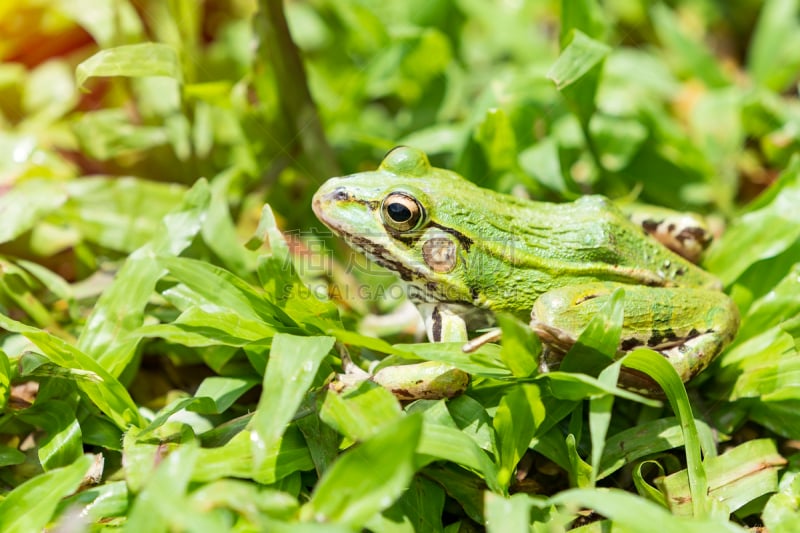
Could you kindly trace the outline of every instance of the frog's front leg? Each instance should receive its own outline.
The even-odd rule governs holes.
[[[663,354],[671,363],[685,383],[704,369],[733,338],[738,328],[739,318],[738,310],[732,300],[722,292],[695,288],[659,288],[609,283],[595,283],[560,288],[545,293],[533,305],[531,326],[548,349],[543,354],[543,366],[550,369],[557,367],[564,355],[572,346],[588,323],[603,307],[616,288],[624,288],[624,316],[618,356],[641,346],[648,347]],[[622,385],[630,389],[653,392],[659,389],[646,375],[626,370],[620,379]]]
[[[450,365],[433,361],[420,363],[385,367],[379,371],[370,379],[388,389],[399,399],[404,400],[449,398],[464,392],[469,382],[469,375]],[[417,306],[423,317],[430,342],[464,342],[468,339],[466,322],[451,305],[430,303]]]
[[[460,394],[467,388],[469,381],[468,374],[448,364],[435,361],[427,361],[422,363],[388,366],[381,369],[373,375],[356,375],[356,383],[367,378],[389,390],[400,400],[433,399],[451,398]],[[418,306],[424,320],[429,340],[433,342],[464,342],[468,339],[466,322],[452,305],[442,304],[422,304]],[[340,376],[339,382],[346,381]]]
[[[468,338],[466,322],[461,314],[447,304],[435,303],[418,304],[418,308],[423,317],[424,322],[428,339],[432,342],[466,342]]]

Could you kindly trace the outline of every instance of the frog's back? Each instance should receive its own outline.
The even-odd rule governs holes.
[[[476,241],[470,257],[476,270],[471,277],[475,284],[483,285],[477,292],[484,297],[484,304],[497,308],[505,297],[510,308],[522,310],[544,292],[561,286],[599,281],[614,281],[646,286],[719,288],[719,282],[713,276],[669,250],[648,236],[641,227],[634,224],[607,198],[599,196],[587,196],[571,203],[555,204],[526,201],[486,191],[486,206],[505,199],[504,208],[498,213],[488,209],[462,223],[462,231]],[[501,270],[500,262],[506,263],[513,275],[489,277],[488,284],[485,271]]]

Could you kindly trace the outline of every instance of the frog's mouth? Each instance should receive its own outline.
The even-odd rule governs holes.
[[[396,259],[392,253],[388,250],[384,244],[373,241],[359,235],[342,235],[342,237],[355,248],[377,264],[398,274],[404,282],[413,283],[426,278],[425,274],[411,267]]]

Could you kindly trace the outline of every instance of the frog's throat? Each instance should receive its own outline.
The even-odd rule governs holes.
[[[363,254],[373,262],[397,274],[405,283],[408,290],[408,297],[414,304],[427,303],[449,303],[473,307],[477,307],[477,295],[465,298],[463,294],[456,294],[448,290],[448,287],[444,284],[431,281],[432,274],[422,263],[416,264],[407,264],[394,258],[393,253],[383,244],[372,240],[362,235],[354,234],[338,231],[336,233],[356,250]]]
[[[426,279],[425,273],[405,264],[400,261],[393,258],[392,255],[383,244],[371,240],[361,235],[351,234],[341,232],[340,236],[350,244],[351,246],[365,255],[373,262],[398,274],[404,282],[413,283]]]

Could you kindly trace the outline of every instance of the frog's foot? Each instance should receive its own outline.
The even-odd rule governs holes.
[[[327,385],[329,389],[336,392],[341,392],[349,388],[353,388],[365,380],[370,379],[371,374],[365,371],[353,362],[351,357],[345,345],[337,341],[335,347],[339,353],[344,373],[337,374],[336,379]]]
[[[462,371],[445,363],[428,361],[422,363],[388,366],[381,369],[375,373],[371,374],[353,365],[347,368],[344,374],[338,374],[336,379],[329,384],[329,389],[335,392],[340,393],[356,387],[363,382],[368,380],[390,391],[398,400],[405,401],[421,399],[433,399],[452,398],[459,395],[465,391],[469,383],[469,375]]]
[[[434,361],[428,361],[422,363],[384,367],[374,374],[370,379],[390,391],[400,400],[434,399],[451,398],[459,395],[465,391],[469,383],[469,375],[462,371],[448,364]]]
[[[534,315],[530,323],[530,327],[539,338],[544,345],[549,347],[560,353],[564,354],[572,348],[577,340],[577,336],[571,331],[554,326],[548,324],[539,320]]]
[[[451,398],[464,392],[469,384],[469,375],[465,372],[445,363],[433,361],[404,365],[387,366],[372,374],[363,370],[351,362],[348,353],[340,351],[344,370],[330,386],[331,390],[339,392],[356,386],[365,380],[369,380],[389,390],[400,400],[433,399]],[[420,306],[431,342],[467,342],[467,331],[465,322],[452,306],[433,304],[425,304]]]

